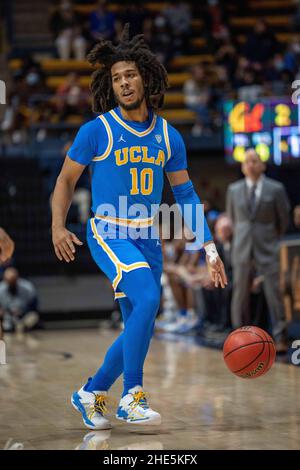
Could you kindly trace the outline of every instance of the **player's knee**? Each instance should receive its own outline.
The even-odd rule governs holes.
[[[144,313],[144,317],[146,316],[151,318],[156,315],[157,312],[159,307],[160,301],[160,294],[158,290],[159,289],[152,289],[148,288],[148,289],[144,291],[145,292],[139,294],[139,297],[137,303],[138,303],[140,308]]]

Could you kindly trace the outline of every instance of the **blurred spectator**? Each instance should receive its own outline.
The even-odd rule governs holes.
[[[183,89],[185,105],[190,109],[197,113],[197,120],[191,132],[195,136],[201,135],[210,131],[211,125],[211,117],[209,111],[209,106],[212,95],[212,89],[207,79],[203,64],[198,64],[193,67],[191,72],[193,76],[184,83]]]
[[[90,216],[91,199],[90,186],[90,179],[87,167],[80,177],[76,185],[68,219],[70,223],[75,223],[86,224]],[[45,184],[49,198],[50,207],[51,205],[52,195],[57,178],[60,172],[65,158],[72,143],[70,140],[69,142],[65,143],[61,149],[60,155],[61,159],[50,159],[43,163],[43,168],[45,171],[46,180]]]
[[[233,228],[231,219],[225,214],[221,214],[216,221],[214,228],[216,242],[218,249],[218,251],[223,261],[228,282],[226,287],[218,292],[221,298],[219,304],[220,313],[219,318],[219,327],[221,330],[225,330],[231,326],[231,308],[232,288],[233,272],[231,260]]]
[[[18,271],[14,268],[7,268],[4,273],[3,280],[0,284],[0,303],[1,317],[3,320],[3,331],[5,332],[18,330],[17,331],[31,330],[38,322],[39,318],[37,311],[37,294],[34,285],[27,280],[20,278]]]
[[[222,246],[222,250],[223,256],[222,258],[224,263],[226,273],[229,280],[232,279],[231,253],[232,246],[233,230],[232,222],[230,218],[225,214],[221,214],[217,219],[214,228],[216,241]]]
[[[203,199],[202,203],[204,206],[204,213],[208,224],[211,229],[213,230],[215,223],[220,213],[216,208],[215,209],[212,202],[210,199],[206,198],[207,199]]]
[[[225,289],[215,289],[211,280],[203,258],[200,262],[197,267],[191,275],[189,280],[190,284],[196,291],[195,293],[197,301],[197,311],[199,316],[198,323],[198,333],[205,336],[207,335],[223,333],[231,329],[231,325],[230,308],[232,292],[232,274],[231,257],[232,235],[232,225],[231,221],[226,214],[221,214],[217,219],[214,228],[215,240],[218,251],[223,260],[228,280],[228,284]]]
[[[250,69],[245,69],[241,79],[240,86],[238,90],[238,99],[245,101],[255,101],[261,96],[263,92],[263,88],[259,82],[258,78],[254,70]]]
[[[288,43],[288,46],[285,52],[284,57],[284,68],[288,69],[290,72],[296,74],[300,67],[300,42],[299,35],[295,35],[294,37],[293,35],[292,41]]]
[[[204,27],[206,31],[206,34],[214,40],[219,40],[226,36],[227,32],[225,13],[222,4],[217,0],[207,0],[207,3],[204,15]]]
[[[246,57],[253,65],[257,69],[261,69],[264,65],[266,61],[273,57],[278,50],[279,46],[275,35],[264,19],[258,19],[254,27],[254,31],[248,36],[244,49],[244,54]]]
[[[90,33],[94,41],[98,41],[100,38],[113,40],[116,33],[116,19],[115,15],[106,9],[107,1],[105,0],[97,0],[97,7],[90,15]]]
[[[174,54],[173,43],[173,37],[171,32],[168,26],[166,18],[162,15],[159,14],[154,21],[153,27],[152,40],[150,44],[149,44],[152,50],[157,56],[160,61],[166,66],[172,58]]]
[[[80,114],[81,116],[86,117],[90,113],[90,109],[89,96],[85,89],[80,85],[80,78],[78,74],[73,72],[66,77],[64,82],[61,84],[57,90],[55,98],[56,107],[59,114],[59,120],[63,120],[70,115],[74,114],[76,115]]]
[[[84,60],[86,55],[87,43],[84,37],[81,25],[82,23],[80,16],[74,11],[72,4],[70,0],[61,0],[60,6],[53,14],[50,20],[50,29],[54,36],[59,58],[63,60],[68,60],[71,56],[71,52],[73,51],[75,59],[80,60]]]
[[[194,328],[199,321],[195,313],[194,294],[189,282],[189,273],[193,271],[194,266],[197,265],[199,257],[199,250],[194,251],[185,249],[185,240],[175,240],[171,243],[163,243],[164,255],[164,271],[169,282],[164,281],[170,287],[178,309],[176,316],[169,321],[157,321],[155,326],[168,332],[181,334],[186,333]]]
[[[238,53],[237,48],[232,39],[228,31],[223,38],[219,42],[218,47],[215,54],[216,64],[224,66],[227,72],[227,75],[232,82],[237,67],[238,59]]]
[[[4,132],[3,137],[4,142],[8,144],[18,144],[25,143],[27,135],[26,128],[28,123],[26,114],[27,108],[19,105],[19,97],[10,95],[8,99],[7,105],[6,105],[2,122],[0,124],[0,129]]]
[[[155,53],[153,45],[152,47],[153,42],[153,38],[154,26],[153,19],[150,17],[146,17],[143,23],[143,30],[142,32],[144,36],[144,38],[146,42],[151,48]]]
[[[76,185],[76,188],[74,192],[72,203],[77,207],[78,213],[78,222],[82,224],[86,224],[90,216],[91,204],[90,178],[90,176],[87,167],[80,177]],[[62,157],[64,158],[67,154],[72,142],[70,141],[65,144],[63,148]],[[57,174],[58,177],[60,169]]]
[[[33,89],[35,93],[43,92],[46,86],[45,83],[45,74],[42,69],[40,63],[33,59],[32,55],[28,55],[22,59],[20,67],[18,70],[19,75],[24,78],[26,84]]]
[[[179,55],[188,53],[189,43],[191,32],[191,18],[190,5],[186,2],[179,2],[172,0],[168,5],[162,12],[167,21],[167,25],[170,27],[173,40],[173,49],[175,55]]]
[[[279,75],[278,79],[273,81],[272,84],[272,94],[276,96],[289,96],[291,88],[291,84],[293,80],[293,75],[291,71],[285,68],[280,71],[279,70]]]
[[[141,1],[136,1],[135,3],[131,3],[125,6],[123,12],[118,16],[121,21],[123,27],[126,23],[130,23],[130,36],[134,36],[138,34],[142,34],[144,31],[144,22],[149,18],[151,22],[152,20],[150,16],[148,12]]]
[[[233,278],[233,294],[231,310],[232,320],[232,326],[236,328],[248,324],[250,320],[249,303],[251,280],[254,271],[256,276],[263,276],[263,287],[272,321],[273,335],[275,339],[278,353],[286,350],[286,326],[284,309],[279,288],[279,240],[287,228],[289,213],[289,203],[283,185],[263,175],[266,167],[254,149],[247,149],[242,167],[245,178],[230,185],[227,192],[227,213],[233,221],[234,234],[232,252]]]
[[[296,7],[296,10],[292,19],[292,26],[295,31],[299,31],[300,27],[300,0],[294,0],[294,3]]]

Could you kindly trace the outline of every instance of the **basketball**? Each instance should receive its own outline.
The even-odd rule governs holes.
[[[276,349],[272,338],[267,332],[260,328],[253,326],[246,326],[235,330],[227,338],[223,347],[223,354],[225,362],[230,371],[239,377],[251,379],[259,377],[267,373],[272,366],[276,356]]]

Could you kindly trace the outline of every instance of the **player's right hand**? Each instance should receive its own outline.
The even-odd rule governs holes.
[[[60,261],[64,260],[69,263],[70,261],[74,261],[75,257],[74,255],[76,251],[74,244],[80,246],[84,244],[79,240],[75,234],[67,230],[67,229],[63,227],[61,228],[52,228],[52,240],[56,256],[57,256]]]
[[[13,241],[5,231],[1,228],[0,229],[0,263],[3,263],[10,259],[14,251],[15,245]]]

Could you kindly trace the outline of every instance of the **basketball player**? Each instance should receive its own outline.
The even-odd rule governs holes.
[[[117,46],[103,39],[93,49],[87,57],[91,64],[100,64],[100,68],[94,73],[91,86],[94,109],[100,116],[81,127],[67,156],[55,187],[52,204],[53,217],[52,234],[55,253],[60,260],[74,261],[75,245],[82,245],[81,241],[65,227],[67,214],[76,183],[86,166],[91,165],[92,180],[93,214],[87,225],[87,241],[94,260],[111,281],[115,292],[115,297],[119,300],[125,327],[123,332],[110,347],[99,370],[85,384],[81,389],[72,395],[72,404],[82,415],[84,423],[90,429],[107,429],[112,427],[105,415],[106,409],[107,391],[122,373],[125,387],[115,416],[122,421],[138,424],[161,424],[161,415],[150,408],[143,387],[143,365],[147,354],[160,301],[160,280],[162,269],[162,254],[159,240],[149,236],[154,217],[134,217],[119,207],[119,196],[126,196],[128,207],[134,206],[145,207],[150,215],[151,205],[160,203],[163,184],[163,169],[167,174],[177,202],[183,211],[184,204],[190,204],[193,208],[190,223],[193,229],[196,212],[200,210],[199,199],[188,176],[185,146],[179,133],[154,111],[162,105],[167,82],[166,71],[145,43],[141,35],[129,40],[128,25],[126,25],[122,38]],[[227,282],[223,264],[217,252],[206,222],[204,228],[204,246],[214,285],[224,287]],[[115,217],[109,216],[104,208],[109,204],[116,210]],[[132,235],[137,227],[143,235],[143,239]],[[201,239],[201,234],[195,233],[196,238]]]
[[[14,250],[14,243],[13,241],[5,231],[5,230],[0,227],[0,263],[4,263],[9,259],[10,259],[13,254]]]

